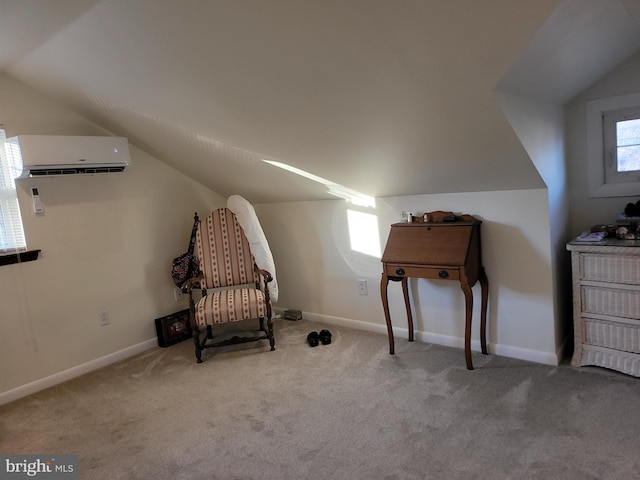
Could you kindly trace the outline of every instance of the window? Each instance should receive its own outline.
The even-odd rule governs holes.
[[[605,183],[614,183],[637,182],[640,178],[640,107],[631,108],[606,112],[603,117],[604,154],[605,168]]]
[[[590,197],[640,196],[640,93],[608,98],[587,102],[587,148],[589,191]]]
[[[9,145],[6,141],[5,130],[0,125],[0,144],[3,146],[0,149],[0,255],[26,251],[26,245],[16,188],[14,179],[20,171],[17,158],[10,154]]]

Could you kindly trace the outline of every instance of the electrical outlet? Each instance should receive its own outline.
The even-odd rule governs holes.
[[[358,279],[357,282],[358,282],[358,286],[359,294],[362,295],[368,295],[367,286],[367,281],[364,279]]]
[[[179,287],[175,287],[174,290],[174,297],[176,302],[179,302],[183,300],[185,295]]]
[[[103,326],[109,325],[109,323],[108,312],[105,310],[103,310],[98,312],[98,316],[100,325]]]

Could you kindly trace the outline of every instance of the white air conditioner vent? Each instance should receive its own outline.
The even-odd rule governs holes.
[[[22,165],[22,169],[16,178],[74,175],[89,175],[122,172],[130,163],[129,143],[125,137],[93,136],[62,136],[22,135],[7,139],[9,146],[9,153],[15,160],[17,165]]]
[[[124,171],[125,166],[115,167],[103,167],[83,168],[79,167],[75,168],[51,168],[31,170],[28,176],[32,177],[45,176],[75,175],[80,174],[116,173]]]

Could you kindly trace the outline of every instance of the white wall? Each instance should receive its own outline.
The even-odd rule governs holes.
[[[550,249],[548,194],[546,189],[535,190],[406,196],[378,199],[375,211],[379,226],[377,235],[371,236],[384,248],[391,223],[399,221],[401,210],[417,213],[439,210],[473,214],[482,219],[482,254],[490,285],[489,308],[489,350],[498,354],[550,364],[558,364],[554,306],[552,256]],[[379,289],[382,267],[379,258],[351,251],[346,214],[349,203],[338,200],[255,205],[275,258],[280,294],[276,307],[301,309],[304,316],[386,333]],[[462,347],[464,334],[464,298],[458,283],[411,279],[411,292],[418,338],[426,341]],[[391,316],[397,334],[406,336],[406,318],[400,285],[392,282],[388,285]],[[479,349],[479,319],[480,285],[473,288],[475,294],[473,339],[475,348]],[[367,279],[368,296],[359,295],[356,279]],[[380,349],[388,349],[386,338],[381,336]]]
[[[572,302],[570,256],[566,249],[566,244],[572,237],[569,227],[569,201],[565,152],[564,110],[562,106],[523,96],[497,92],[496,97],[515,132],[545,183],[547,187],[549,202],[549,225],[553,272],[553,286],[557,349],[562,350],[564,342],[572,335],[572,323],[571,306]]]
[[[154,319],[187,307],[186,303],[175,303],[170,275],[171,260],[187,249],[194,211],[205,213],[224,204],[225,199],[132,146],[132,165],[122,174],[99,176],[27,179],[17,182],[28,248],[43,250],[37,261],[0,267],[0,404],[143,349],[157,345]],[[5,76],[0,76],[0,119],[10,136],[20,134],[106,134],[88,121]],[[43,216],[30,212],[29,186],[37,186],[45,208]],[[107,310],[111,325],[100,327],[97,313],[102,310]]]
[[[568,171],[568,180],[571,209],[571,229],[574,235],[586,230],[597,224],[610,224],[614,223],[619,214],[623,212],[627,203],[639,201],[637,197],[590,198],[588,189],[587,166],[586,107],[588,101],[632,93],[640,92],[640,53],[636,53],[624,63],[595,83],[591,87],[568,103],[565,108],[566,116]]]

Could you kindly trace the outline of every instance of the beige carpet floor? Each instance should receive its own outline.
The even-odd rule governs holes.
[[[155,349],[4,406],[0,406],[0,454],[78,454],[80,479],[172,479],[353,479],[627,479],[640,478],[640,379],[596,368],[553,367],[474,353],[475,371],[466,371],[463,350],[397,339],[396,355],[390,356],[384,335],[302,321],[276,320],[276,352],[263,342],[205,351],[203,364],[196,365],[191,342]],[[310,348],[306,343],[306,333],[326,327],[333,332],[333,344]]]

